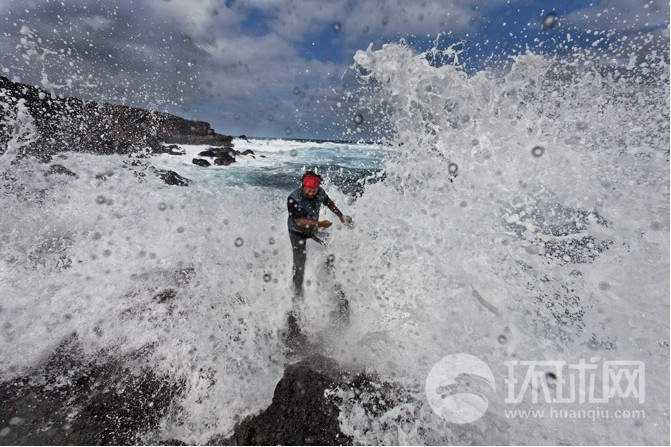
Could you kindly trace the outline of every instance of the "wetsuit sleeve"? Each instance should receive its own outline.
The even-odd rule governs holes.
[[[287,201],[288,211],[290,216],[295,219],[296,218],[302,218],[304,217],[304,213],[302,208],[297,201],[296,201],[291,197],[289,197]]]
[[[326,192],[320,187],[318,194],[320,195],[319,198],[320,203],[324,205],[328,205],[327,204],[330,199]]]

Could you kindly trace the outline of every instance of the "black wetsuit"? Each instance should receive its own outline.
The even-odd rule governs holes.
[[[289,216],[287,221],[288,225],[289,235],[292,246],[293,256],[293,281],[294,285],[298,290],[302,287],[304,276],[304,271],[306,259],[306,243],[307,239],[312,239],[322,244],[325,243],[316,235],[315,228],[311,227],[300,226],[295,223],[295,218],[301,218],[318,221],[321,205],[326,205],[330,198],[320,186],[314,198],[308,199],[303,193],[303,188],[299,187],[289,195],[287,202]]]

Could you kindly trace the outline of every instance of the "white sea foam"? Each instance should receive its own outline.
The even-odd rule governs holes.
[[[562,61],[530,54],[517,58],[505,75],[485,71],[469,76],[454,66],[433,67],[404,45],[357,53],[357,60],[381,85],[381,93],[394,103],[395,155],[385,164],[386,180],[369,186],[355,202],[334,189],[328,193],[356,222],[353,231],[335,224],[329,250],[310,245],[302,320],[306,333],[343,364],[373,372],[404,387],[411,397],[374,417],[360,405],[344,399],[340,426],[359,443],[577,443],[668,443],[668,373],[669,251],[668,66],[662,61],[649,61],[650,70],[663,79],[648,83],[624,76],[618,80],[591,70],[573,72],[566,78]],[[161,436],[198,444],[232,429],[238,419],[267,407],[287,359],[280,336],[291,301],[289,283],[291,256],[286,230],[285,192],[245,184],[215,183],[216,176],[251,170],[283,160],[295,143],[236,140],[236,149],[252,148],[269,159],[239,157],[234,165],[217,169],[192,166],[191,160],[203,147],[186,147],[188,155],[154,157],[148,162],[201,180],[186,188],[165,185],[142,166],[123,166],[128,157],[70,154],[54,160],[79,176],[44,175],[49,166],[26,160],[16,165],[2,164],[7,174],[0,199],[1,370],[3,379],[22,373],[49,354],[50,350],[75,331],[90,354],[104,347],[128,353],[151,345],[149,364],[188,384],[179,412],[162,422]],[[645,361],[648,392],[642,425],[612,420],[568,426],[565,420],[505,419],[505,360],[592,358]],[[447,424],[430,410],[423,395],[425,379],[434,363],[451,353],[472,353],[490,365],[498,385],[483,419],[463,428]],[[334,285],[340,284],[351,304],[351,325],[344,333],[333,330]],[[329,253],[336,256],[335,280],[320,272]],[[154,298],[168,289],[175,290],[164,301]],[[316,150],[335,150],[326,142]],[[450,183],[450,163],[457,174]]]
[[[249,149],[267,152],[280,152],[305,149],[311,150],[318,149],[325,149],[338,151],[351,149],[356,150],[384,150],[385,146],[379,144],[359,143],[339,143],[326,141],[322,142],[317,142],[283,139],[260,139],[250,138],[247,140],[237,138],[233,140],[236,149],[242,151]]]
[[[647,81],[636,75],[587,67],[591,53],[575,53],[575,62],[532,54],[516,57],[506,74],[484,71],[468,76],[456,66],[431,67],[425,56],[403,45],[387,45],[380,50],[358,51],[355,58],[367,80],[375,80],[378,95],[390,102],[398,152],[386,166],[387,180],[371,186],[353,206],[357,229],[348,237],[334,240],[334,249],[340,257],[344,292],[352,298],[353,319],[349,334],[336,342],[339,361],[364,365],[385,380],[401,382],[414,394],[414,402],[402,402],[375,418],[343,390],[342,429],[363,444],[523,443],[605,443],[668,442],[668,406],[669,178],[668,66],[663,57],[650,56]],[[566,431],[566,420],[506,418],[506,360],[562,360],[573,363],[595,357],[602,360],[636,360],[645,362],[648,391],[644,421],[601,420],[595,425],[586,421]],[[465,428],[447,424],[429,409],[424,396],[424,382],[431,367],[444,356],[456,353],[474,354],[491,366],[499,385],[485,417]],[[626,404],[626,399],[601,406],[613,409]],[[450,163],[458,175],[452,184],[449,180]]]

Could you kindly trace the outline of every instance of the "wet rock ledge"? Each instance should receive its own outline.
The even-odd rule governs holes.
[[[339,384],[343,377],[336,361],[320,355],[314,355],[299,362],[286,367],[282,378],[276,386],[271,405],[260,414],[243,421],[236,426],[233,435],[229,437],[218,436],[212,439],[208,444],[213,445],[351,445],[353,440],[340,431],[338,419],[339,412],[334,401],[328,400],[324,391]]]
[[[0,153],[4,153],[14,131],[12,124],[20,120],[24,126],[31,120],[36,131],[35,141],[25,148],[30,154],[48,162],[54,154],[65,151],[84,152],[98,154],[129,154],[148,150],[158,153],[164,151],[162,143],[171,144],[207,144],[232,148],[232,136],[216,134],[207,122],[187,120],[171,114],[138,108],[58,96],[46,90],[32,86],[13,82],[0,75]],[[25,120],[26,113],[31,117]]]
[[[138,158],[153,154],[185,155],[177,144],[209,145],[213,146],[201,156],[214,157],[213,164],[226,166],[236,161],[235,155],[255,155],[250,151],[240,152],[233,149],[232,137],[216,133],[207,122],[187,120],[171,114],[137,108],[59,96],[37,87],[13,82],[0,75],[0,157],[6,152],[12,139],[28,143],[22,145],[14,155],[18,161],[30,155],[45,163],[50,163],[55,155],[61,152],[80,152],[103,155],[122,154]],[[172,171],[160,171],[143,166],[170,185],[186,186],[191,182]],[[210,166],[208,159],[194,159],[194,164]]]
[[[132,445],[137,444],[186,445],[183,440],[163,438],[158,428],[163,419],[181,411],[179,402],[186,388],[185,381],[156,373],[147,362],[151,348],[126,356],[115,356],[109,353],[99,353],[94,359],[85,357],[80,348],[77,335],[73,335],[56,349],[42,365],[20,377],[9,380],[0,378],[0,445]],[[339,429],[337,398],[327,396],[326,391],[338,387],[357,391],[356,396],[369,396],[363,404],[372,419],[403,399],[403,391],[391,384],[380,383],[376,378],[362,373],[349,375],[332,359],[315,354],[285,368],[284,375],[276,386],[271,405],[265,410],[240,422],[231,433],[221,434],[210,439],[208,445],[351,445],[353,440]]]
[[[132,356],[120,358],[102,354],[95,359],[85,359],[79,347],[77,337],[73,336],[57,348],[44,364],[27,375],[11,380],[0,382],[0,445],[131,445],[141,442],[143,435],[155,429],[160,421],[170,410],[174,400],[183,390],[183,384],[157,374],[148,367],[141,365],[144,352],[139,352]]]

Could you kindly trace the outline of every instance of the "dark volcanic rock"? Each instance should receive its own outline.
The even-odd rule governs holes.
[[[210,162],[204,159],[202,159],[194,158],[192,161],[193,164],[203,167],[208,167],[210,166]]]
[[[199,156],[204,157],[215,157],[219,156],[219,152],[216,151],[211,149],[207,149],[209,150],[202,151],[198,154]]]
[[[147,150],[164,153],[163,143],[188,144],[213,144],[231,148],[232,137],[215,133],[208,123],[187,120],[174,115],[131,107],[86,101],[67,97],[60,97],[45,90],[27,85],[15,83],[0,75],[0,154],[4,153],[11,138],[16,114],[28,112],[33,122],[35,133],[33,142],[23,147],[19,156],[32,155],[47,162],[56,153],[65,151],[86,152],[98,154],[127,154]]]
[[[271,405],[263,413],[245,420],[236,426],[234,433],[229,439],[215,437],[211,440],[211,444],[248,445],[352,445],[352,439],[341,432],[339,428],[338,416],[339,412],[335,404],[324,396],[324,391],[339,382],[341,372],[337,364],[331,359],[318,355],[314,355],[286,368],[284,375],[276,387]]]
[[[217,165],[227,166],[236,161],[235,156],[243,156],[250,155],[254,158],[254,152],[248,149],[243,152],[237,151],[230,147],[212,147],[208,149],[197,154],[202,157],[214,157],[214,164]]]
[[[205,156],[210,157],[230,159],[235,161],[235,156],[241,153],[230,147],[212,147],[207,150],[200,152],[198,156]]]
[[[28,375],[0,384],[0,426],[5,428],[0,443],[10,445],[132,445],[141,441],[141,436],[157,428],[160,421],[170,409],[173,401],[183,391],[183,384],[173,382],[170,378],[158,375],[136,361],[145,356],[141,351],[130,357],[116,358],[101,354],[97,359],[86,358],[79,347],[77,337],[73,336],[58,347],[43,365]]]
[[[152,298],[159,303],[163,303],[168,302],[174,300],[177,295],[177,291],[173,289],[167,289],[160,292]]]
[[[45,176],[49,175],[58,174],[66,175],[70,176],[77,177],[77,174],[71,171],[63,166],[59,164],[53,164],[44,174]]]
[[[185,155],[186,151],[175,144],[171,144],[169,145],[163,145],[153,151],[154,154],[159,154],[180,155]]]
[[[168,185],[187,186],[192,182],[190,180],[173,171],[167,170],[160,170],[140,160],[131,158],[130,160],[124,160],[121,167],[131,170],[141,184],[146,181],[146,173],[149,172],[161,179]],[[113,175],[113,173],[102,173],[96,175],[96,179],[102,180],[104,181],[109,176]]]
[[[184,177],[173,171],[167,170],[157,170],[156,173],[165,183],[169,185],[182,186],[187,186],[190,184],[190,180]]]
[[[214,160],[214,164],[216,165],[220,165],[227,166],[235,162],[235,159],[225,158],[217,158]]]

